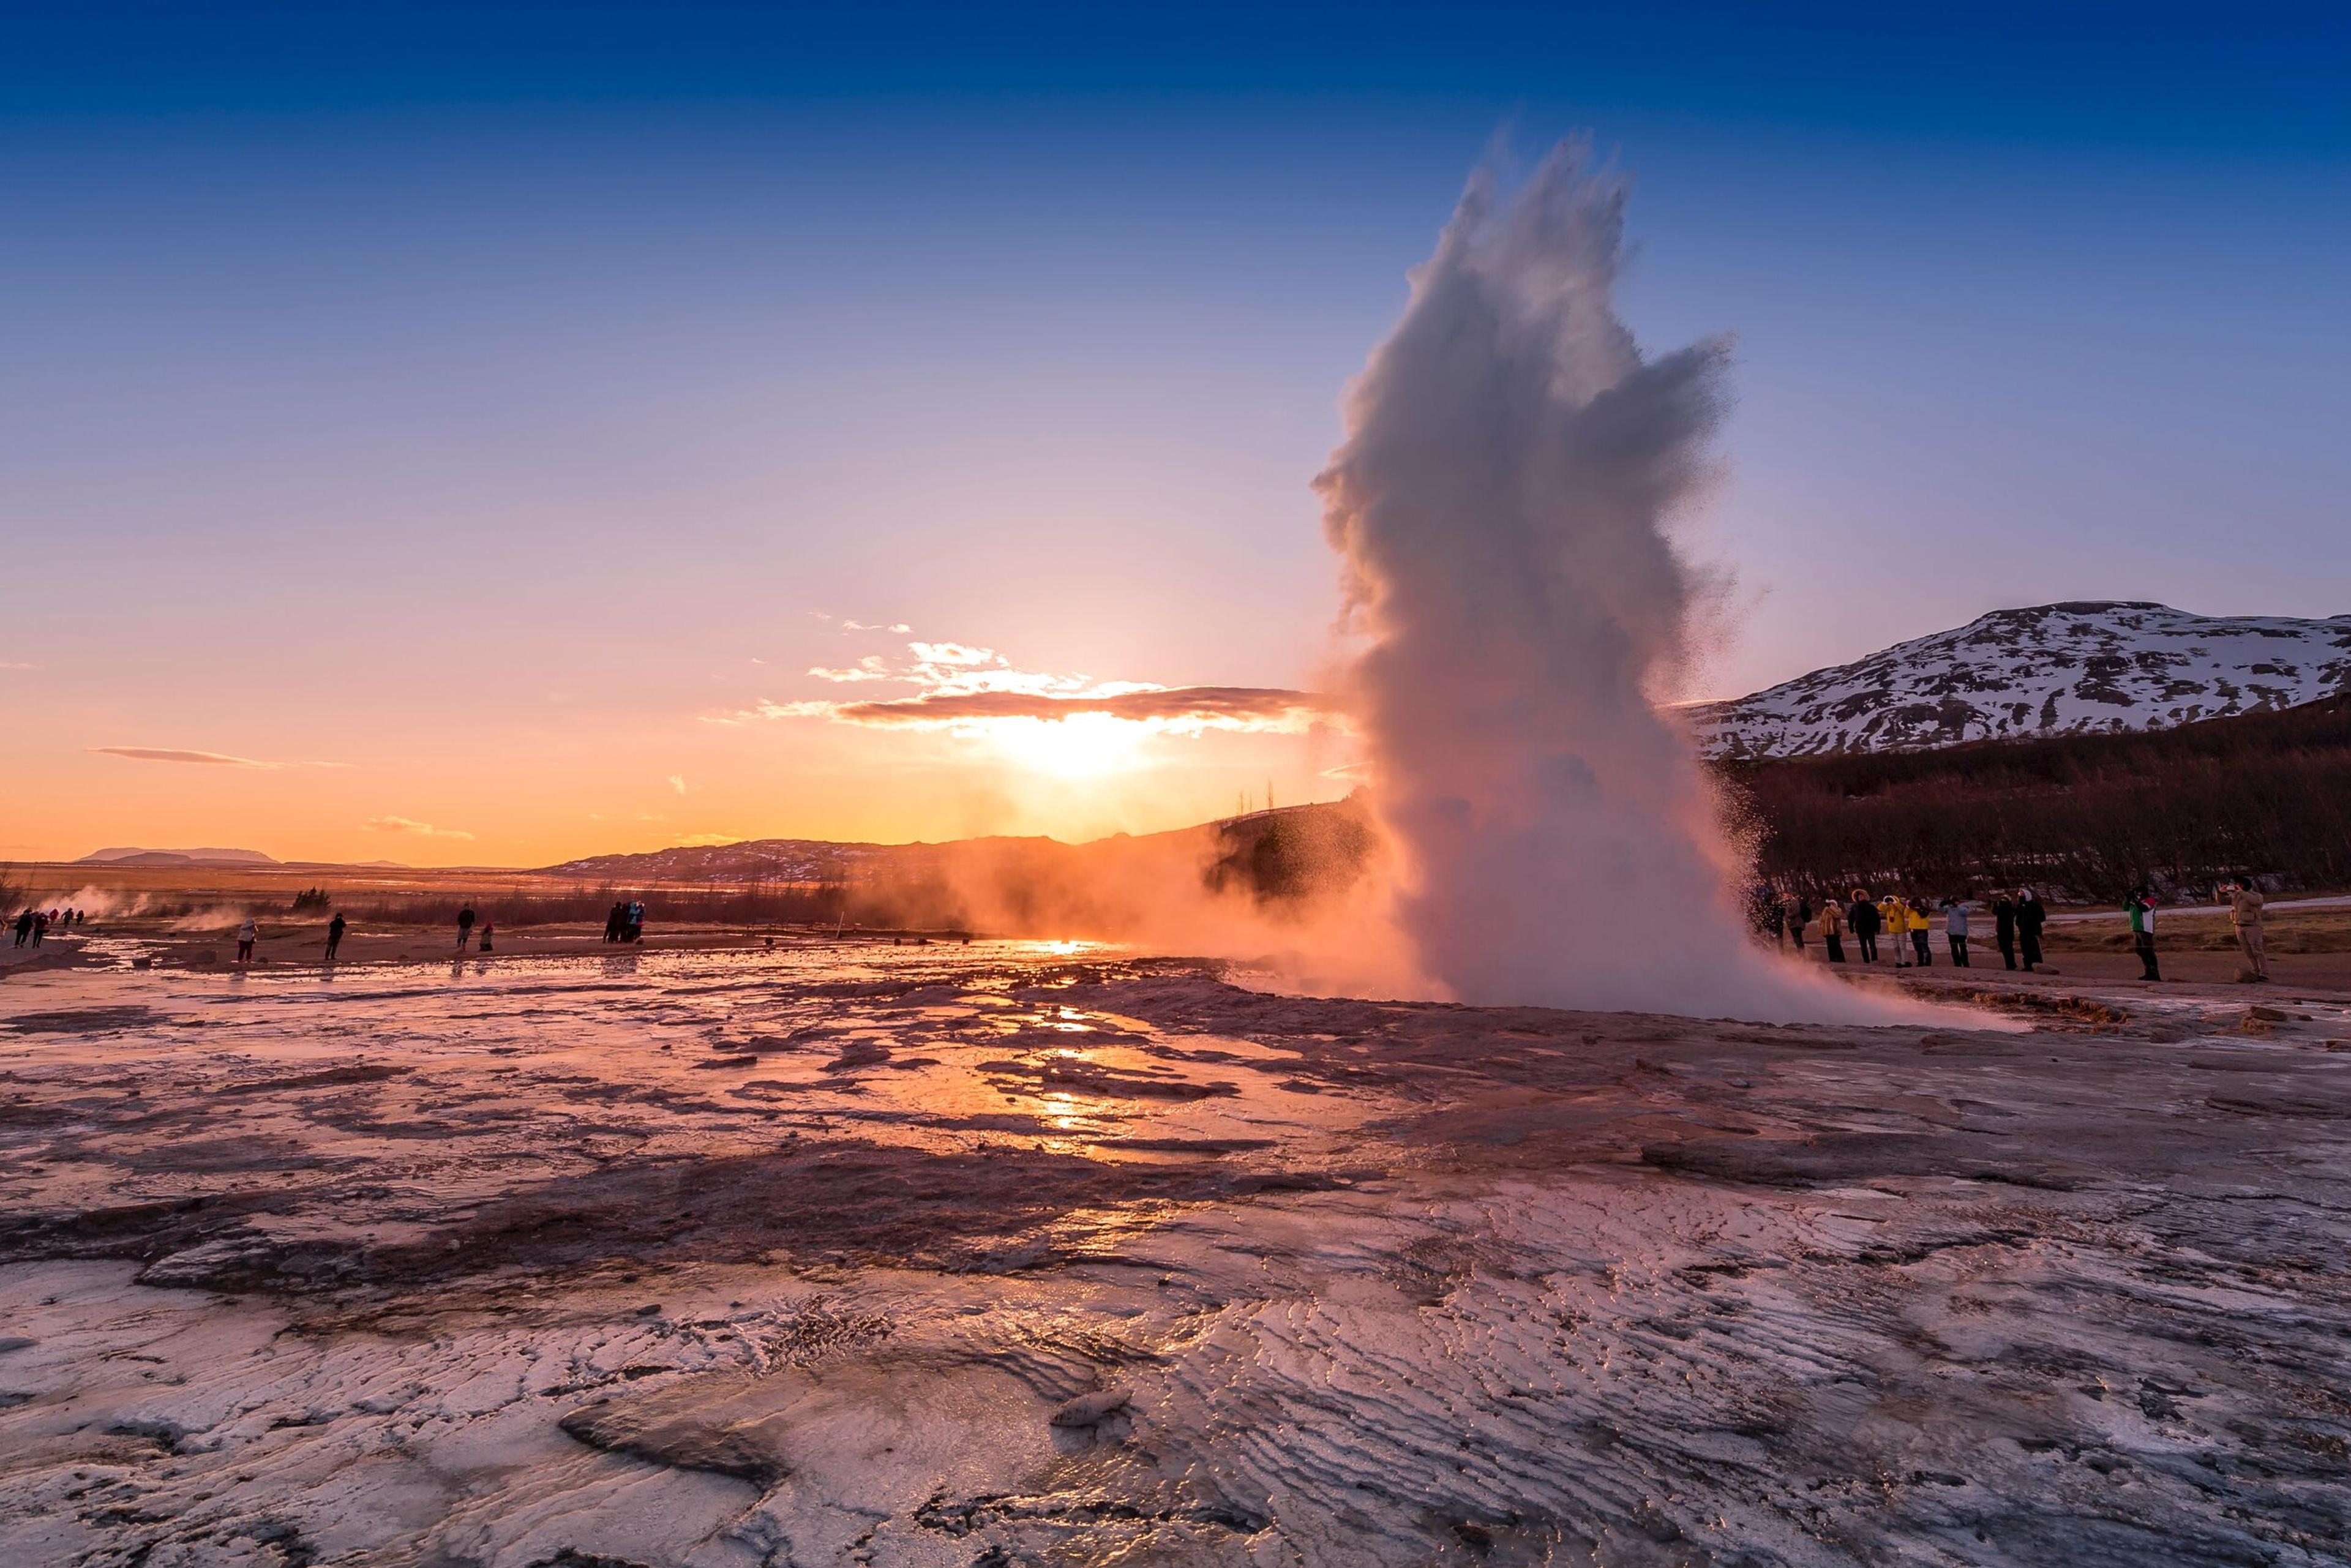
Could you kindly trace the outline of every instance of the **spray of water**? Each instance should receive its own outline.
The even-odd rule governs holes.
[[[1348,394],[1348,437],[1318,483],[1347,579],[1350,628],[1364,641],[1350,678],[1374,779],[1374,800],[1399,858],[1396,918],[1429,979],[1459,999],[1793,1020],[1884,1019],[1887,1004],[1778,962],[1750,942],[1730,895],[1735,862],[1689,738],[1651,699],[1688,653],[1695,577],[1666,530],[1707,474],[1709,439],[1725,409],[1728,344],[1713,340],[1646,360],[1611,303],[1622,260],[1624,184],[1573,144],[1561,146],[1514,190],[1489,168],[1474,177],[1431,259],[1415,274],[1406,313]]]

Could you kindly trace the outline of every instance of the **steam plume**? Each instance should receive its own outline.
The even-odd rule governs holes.
[[[1726,406],[1727,342],[1712,340],[1646,361],[1611,304],[1621,259],[1625,187],[1572,143],[1555,150],[1520,189],[1506,191],[1489,168],[1474,176],[1432,258],[1416,273],[1406,313],[1348,394],[1349,436],[1321,479],[1329,538],[1344,559],[1352,621],[1369,639],[1351,680],[1375,780],[1374,803],[1403,861],[1398,917],[1426,974],[1461,999],[1783,1019],[1885,1017],[1876,1001],[1777,963],[1750,945],[1728,890],[1733,862],[1689,739],[1649,699],[1687,653],[1694,580],[1664,528],[1704,475],[1709,438]]]

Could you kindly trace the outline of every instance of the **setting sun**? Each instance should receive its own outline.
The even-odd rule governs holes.
[[[1152,730],[1147,725],[1099,714],[1079,714],[1061,718],[1009,717],[985,721],[985,737],[1010,763],[1033,771],[1066,779],[1099,778],[1140,767],[1143,748]]]

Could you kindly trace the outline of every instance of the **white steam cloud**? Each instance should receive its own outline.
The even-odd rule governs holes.
[[[1427,977],[1462,1000],[1782,1019],[1886,1019],[1886,1004],[1776,961],[1752,944],[1730,896],[1734,862],[1690,739],[1650,698],[1688,654],[1694,576],[1665,529],[1707,474],[1709,439],[1725,409],[1729,344],[1717,340],[1646,360],[1611,303],[1622,259],[1624,184],[1573,144],[1559,147],[1514,191],[1487,169],[1474,176],[1432,258],[1416,273],[1405,315],[1348,394],[1348,437],[1320,480],[1329,538],[1344,559],[1352,626],[1368,639],[1350,681],[1375,787],[1371,798],[1399,854],[1398,920]]]

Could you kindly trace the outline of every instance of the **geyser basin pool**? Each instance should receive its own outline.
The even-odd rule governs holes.
[[[2144,1020],[2041,987],[2053,1029],[2030,1034],[1735,1025],[1667,1018],[1319,1000],[1238,990],[1197,965],[986,946],[368,968],[340,977],[68,971],[10,978],[0,1029],[0,1561],[14,1564],[1411,1563],[2310,1563],[2345,1560],[2351,1070],[2340,1007],[2238,1034],[2244,1004],[2180,993]]]

